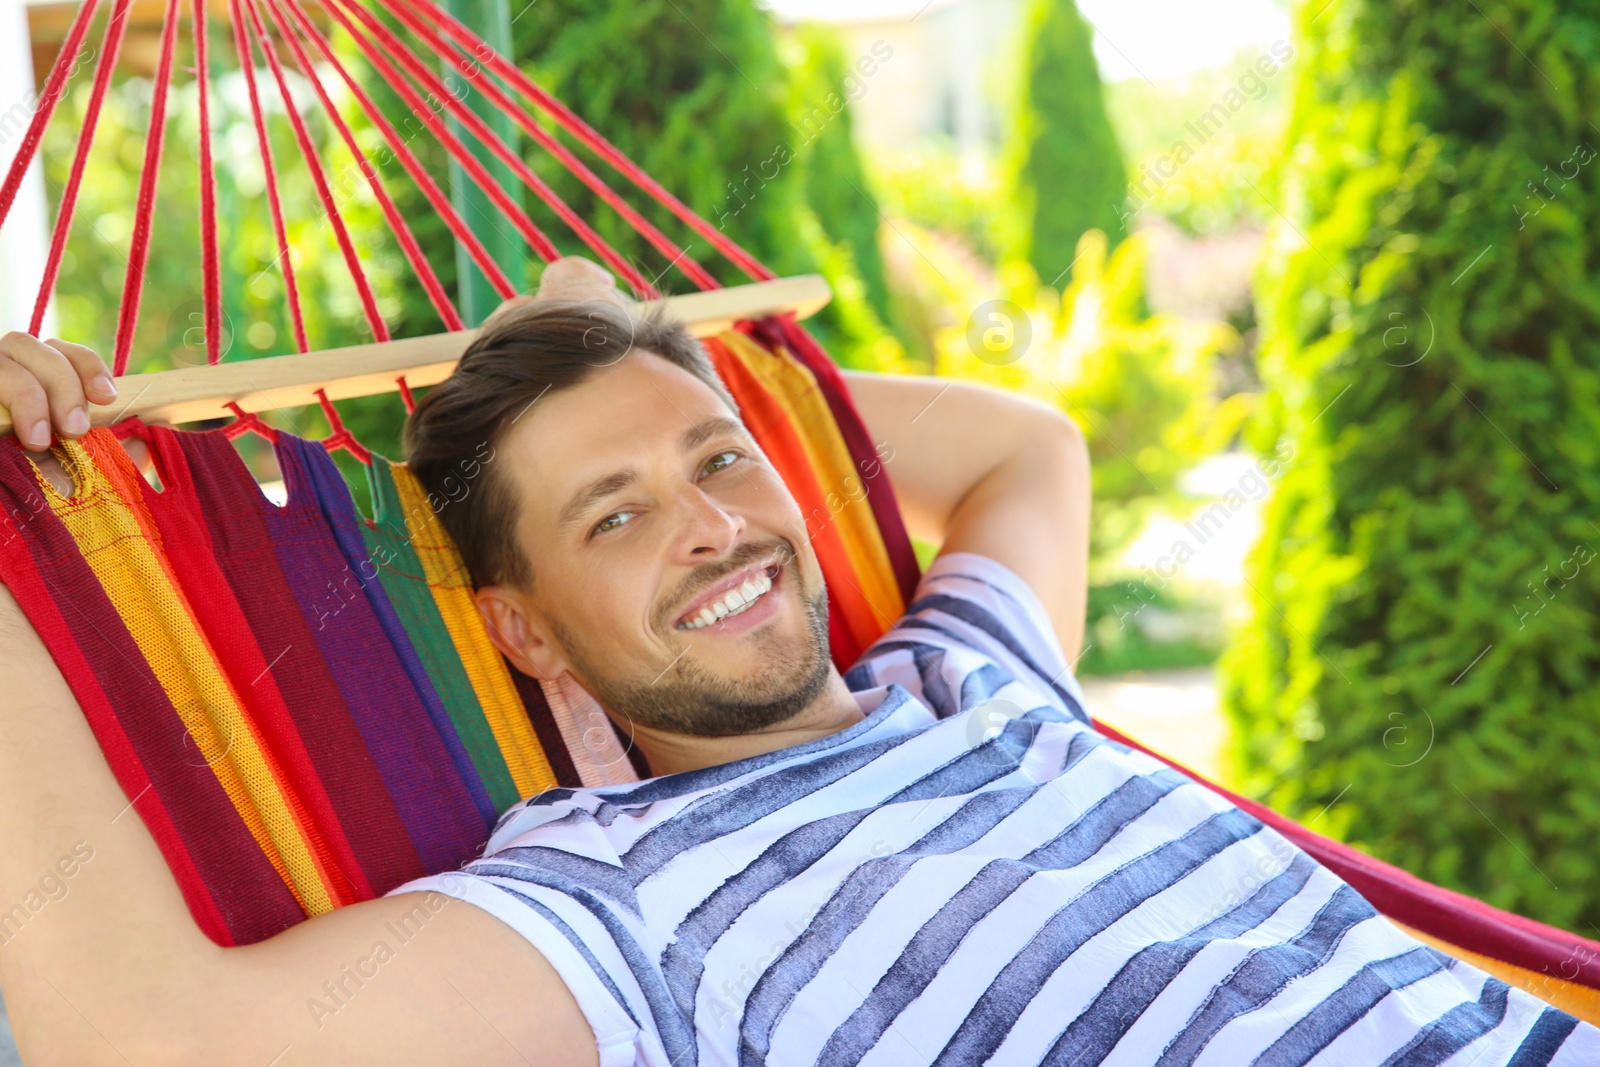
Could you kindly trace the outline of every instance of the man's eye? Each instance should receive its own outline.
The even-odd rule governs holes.
[[[740,450],[730,449],[718,453],[709,458],[705,466],[706,473],[717,473],[727,469],[745,457]],[[598,534],[610,532],[618,528],[623,523],[612,523],[623,516],[631,516],[636,513],[629,511],[621,511],[607,516],[594,526],[592,532]]]
[[[709,473],[714,473],[726,469],[733,464],[732,461],[717,467],[713,468],[713,464],[723,457],[735,457],[735,459],[743,459],[743,454],[736,450],[726,450],[713,455],[706,465]]]
[[[605,533],[618,528],[616,525],[608,526],[607,524],[622,516],[635,514],[633,512],[625,511],[610,514],[594,526],[594,533]]]

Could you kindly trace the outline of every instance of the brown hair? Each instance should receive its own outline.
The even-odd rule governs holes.
[[[404,428],[407,464],[428,494],[430,504],[457,545],[475,586],[504,584],[533,589],[532,565],[515,538],[520,503],[508,480],[498,474],[493,451],[506,429],[542,394],[578,386],[597,369],[614,364],[635,348],[664,358],[694,375],[721,396],[737,417],[739,410],[700,343],[681,322],[667,318],[661,305],[642,316],[608,300],[543,300],[518,305],[491,318],[466,350],[453,374],[422,397]]]

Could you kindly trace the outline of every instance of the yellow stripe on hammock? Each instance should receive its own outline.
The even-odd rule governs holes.
[[[229,679],[217,668],[215,651],[195,623],[188,602],[173,579],[170,566],[157,551],[158,532],[145,527],[78,441],[62,440],[65,467],[72,473],[78,489],[72,498],[64,498],[40,475],[39,480],[52,508],[68,529],[179,715],[180,719],[259,846],[309,916],[333,911],[333,905],[314,858]]]
[[[1449,942],[1431,936],[1390,919],[1395,926],[1416,939],[1484,971],[1588,1023],[1600,1026],[1600,991],[1562,978],[1558,975],[1542,974],[1466,950]]]
[[[556,786],[555,776],[501,655],[491,641],[482,615],[473,600],[470,580],[455,545],[443,527],[416,477],[402,464],[393,464],[391,468],[406,524],[429,587],[511,775],[523,798]]]
[[[718,337],[750,371],[788,415],[826,499],[834,496],[842,503],[838,512],[832,517],[856,575],[860,591],[880,625],[876,633],[856,635],[863,650],[903,615],[905,607],[884,542],[865,494],[865,482],[856,468],[832,412],[811,371],[780,346],[767,350],[739,331],[729,330]]]

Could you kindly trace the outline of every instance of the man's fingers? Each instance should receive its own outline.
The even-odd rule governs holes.
[[[536,301],[565,300],[603,300],[626,306],[628,300],[617,287],[615,277],[602,266],[582,256],[567,256],[551,261],[543,271],[536,294],[519,294],[504,301],[494,312],[491,319]]]
[[[545,269],[540,280],[539,295],[544,296],[558,295],[562,296],[573,295],[583,298],[615,299],[616,283],[612,274],[596,263],[582,256],[569,256],[552,261]]]
[[[0,344],[0,349],[12,362],[35,377],[47,397],[49,415],[57,432],[65,436],[78,436],[88,431],[89,423],[84,386],[75,367],[63,351],[25,334],[13,333],[7,335]]]
[[[114,400],[118,394],[109,368],[99,354],[86,346],[50,337],[45,343],[61,352],[73,367],[83,385],[86,397],[92,402],[106,404]]]
[[[38,379],[27,369],[4,353],[4,345],[0,343],[0,401],[10,412],[14,429],[24,447],[38,452],[47,448],[51,439],[48,398]]]
[[[535,300],[535,296],[528,294],[519,294],[503,301],[489,317],[491,321],[514,308],[531,303]]]
[[[564,257],[551,261],[546,267],[541,277],[541,285],[552,281],[579,280],[590,280],[615,285],[615,278],[604,267],[585,257],[573,255]]]

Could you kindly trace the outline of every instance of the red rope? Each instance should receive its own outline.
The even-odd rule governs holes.
[[[475,113],[452,94],[446,93],[447,105],[468,128],[521,178],[535,194],[561,218],[585,244],[627,281],[638,297],[649,300],[660,295],[651,283],[609,245],[602,236],[568,205],[500,138]],[[410,12],[385,0],[382,6],[420,36],[442,58],[450,59],[454,51],[420,19]],[[474,83],[510,117],[523,110],[485,79],[478,83],[479,69],[470,61],[460,60],[457,64],[469,82]],[[424,71],[431,80],[434,76],[415,57],[415,53],[395,38],[403,49],[400,59],[415,76],[418,70]],[[369,13],[361,12],[357,15],[369,26],[385,27]],[[548,140],[548,134],[532,125],[542,143]],[[449,88],[436,80],[435,93]]]
[[[667,258],[670,265],[676,265],[701,289],[719,288],[719,283],[696,261],[625,201],[579,159],[535,121],[527,111],[486,78],[474,83],[495,105],[507,114],[539,145],[549,152],[603,201],[619,213],[629,225]],[[452,47],[427,21],[387,0],[382,0],[385,9],[403,21],[442,57],[453,58],[458,68],[471,80],[483,69],[465,56],[456,55]]]
[[[26,172],[31,164],[46,127],[77,59],[99,0],[86,0],[77,15],[47,78],[43,93],[36,102],[34,114],[19,146],[4,183],[0,188],[0,225],[4,222],[14,201]]]
[[[412,390],[404,376],[396,378],[403,402],[408,415],[414,413],[416,405]]]
[[[314,392],[333,433],[322,442],[326,449],[331,452],[339,448],[344,448],[364,464],[372,465],[372,453],[358,442],[354,436],[343,423],[337,410],[327,396],[324,388],[319,388]]]
[[[303,353],[309,350],[297,285],[292,264],[277,186],[271,149],[264,122],[255,75],[254,57],[245,34],[244,22],[239,10],[238,0],[232,0],[231,6],[235,45],[241,70],[245,77],[259,151],[263,164],[265,183],[289,309],[298,351]]]
[[[257,413],[243,411],[236,402],[230,401],[225,404],[235,414],[236,419],[222,428],[221,432],[232,441],[246,432],[254,432],[276,445],[278,438],[278,431],[261,420]]]
[[[209,114],[206,0],[193,0],[192,17],[198,93],[200,149],[199,175],[202,252],[204,330],[208,365],[216,365],[221,359],[221,284],[215,199],[215,183]]]
[[[289,45],[297,71],[311,83],[325,112],[339,133],[346,147],[359,166],[404,254],[448,330],[460,330],[464,325],[457,311],[408,225],[384,187],[366,154],[362,151],[352,132],[329,95],[311,60],[275,0],[266,0],[269,13],[279,33]]]
[[[135,209],[135,220],[114,347],[113,373],[117,376],[125,374],[140,307],[153,218],[164,137],[166,105],[171,78],[179,9],[178,0],[167,0],[161,48],[137,203]]]
[[[431,0],[378,0],[384,9],[405,24],[469,78],[477,78],[481,68],[456,53],[428,21],[429,16],[458,47],[486,61],[489,68],[754,278],[773,278],[773,273],[665,190],[576,115]],[[371,41],[361,35],[338,6],[347,7],[422,85],[547,204],[641,295],[655,295],[654,288],[418,60],[413,50],[352,0],[338,0],[327,8],[356,41],[378,71],[388,76],[413,110],[435,116]],[[115,347],[114,373],[124,373],[137,323],[156,200],[179,6],[177,0],[167,0],[161,51]],[[220,276],[212,170],[204,0],[192,0],[201,119],[201,216],[208,363],[220,360]],[[255,0],[242,0],[287,107],[294,130],[376,336],[388,337],[369,284],[292,94]],[[647,239],[704,289],[717,282],[563,147],[489,79],[480,80],[481,91]],[[266,0],[275,23],[291,43],[299,70],[307,76],[378,197],[386,218],[445,320],[453,327],[441,304],[454,311],[409,229],[337,111],[274,0]],[[235,37],[246,77],[298,347],[304,352],[308,345],[254,67],[253,50],[236,16]],[[69,75],[99,0],[86,0],[54,67],[24,145],[0,194],[2,221]],[[522,210],[515,206],[453,133],[441,127],[433,132],[546,261],[560,255]],[[51,257],[49,282],[52,288],[71,215],[65,195]],[[106,39],[120,47],[129,0],[119,0]],[[74,201],[93,128],[87,121],[69,193]],[[296,0],[288,0],[300,22],[310,22]],[[95,119],[102,95],[90,100]],[[318,45],[333,59],[325,38]],[[347,84],[354,81],[338,66]]]
[[[458,20],[431,0],[409,0],[465,50],[470,52],[537,106],[556,119],[561,126],[607,161],[614,168],[677,216],[755,280],[773,280],[776,274],[676,198],[561,102],[529,78]]]
[[[423,101],[389,61],[387,53],[396,57],[413,77],[434,99],[446,103],[459,120],[492,150],[498,145],[497,156],[514,170],[526,168],[475,114],[461,107],[454,97],[396,36],[356,3],[332,0],[323,6],[355,39],[374,67],[384,75],[418,116],[425,114],[424,124],[431,124],[437,117],[437,108]],[[547,263],[561,254],[520,206],[516,205],[471,152],[447,127],[441,124],[430,131],[506,215],[532,249]],[[346,7],[381,44],[381,49],[362,37],[341,7]]]
[[[344,221],[328,185],[317,148],[296,105],[271,38],[267,33],[254,0],[243,0],[258,45],[265,57],[276,82],[295,136],[308,167],[317,193],[358,293],[365,316],[376,340],[382,342],[390,339],[389,330],[377,307],[376,300]]]
[[[85,172],[88,155],[94,139],[102,106],[125,34],[131,0],[117,0],[103,35],[101,51],[97,57],[95,77],[79,136],[69,177],[58,208],[46,265],[30,323],[29,332],[36,336],[40,333],[46,308],[53,290],[74,214],[76,202]]]
[[[559,253],[524,211],[507,196],[482,165],[448,128],[442,125],[432,131],[437,138],[520,232],[531,248],[547,262],[559,257]],[[361,34],[335,1],[324,5],[323,9],[335,18],[356,42],[374,68],[402,98],[417,116],[426,112],[432,117],[434,109],[420,98],[404,77],[388,60],[384,53]],[[380,24],[380,32],[388,33]]]
[[[330,43],[300,6],[297,0],[284,0],[288,11],[306,37],[310,39],[327,62],[333,67],[415,183],[502,298],[509,299],[519,291],[504,274],[454,208],[446,194],[440,189],[358,81],[348,71],[334,52]]]

